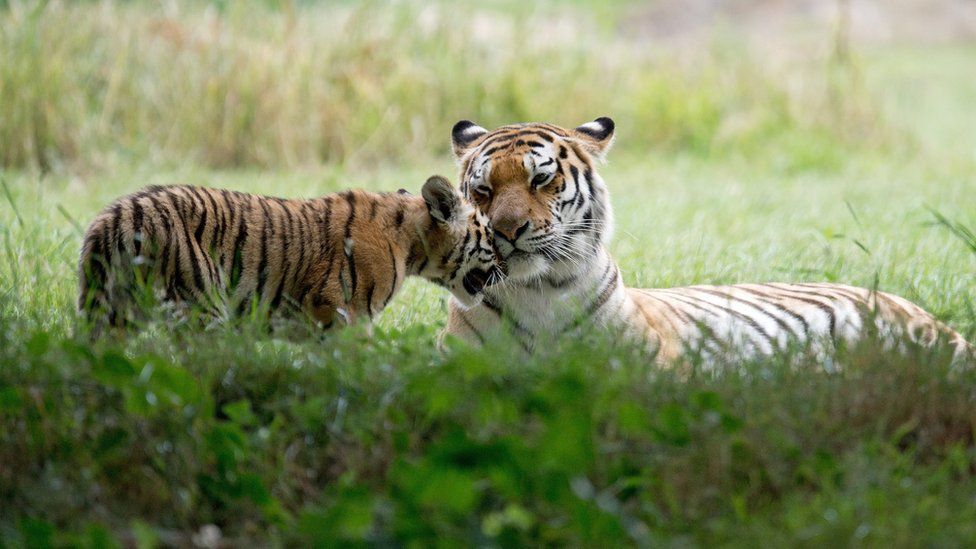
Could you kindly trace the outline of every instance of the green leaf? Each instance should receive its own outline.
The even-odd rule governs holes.
[[[15,412],[21,410],[24,404],[19,392],[15,387],[9,386],[0,386],[0,411]]]
[[[452,469],[443,468],[431,470],[419,494],[419,501],[427,507],[446,510],[464,516],[472,510],[477,499],[477,493],[474,482],[471,477],[459,471]]]
[[[256,424],[256,417],[252,410],[250,401],[246,399],[242,399],[224,405],[222,408],[224,414],[234,422],[241,425],[250,426]]]
[[[132,534],[135,537],[137,549],[153,549],[160,546],[160,542],[159,537],[154,528],[150,525],[140,520],[134,520],[131,525]]]
[[[663,407],[658,414],[658,432],[666,441],[678,446],[683,446],[688,444],[691,439],[687,418],[687,414],[683,408],[676,404],[670,404]]]
[[[136,370],[132,363],[123,355],[113,351],[110,351],[105,353],[100,361],[97,361],[93,366],[93,376],[98,380],[107,385],[118,387],[130,383],[136,374]]]
[[[721,397],[715,391],[698,391],[691,397],[696,407],[702,410],[713,411],[720,411],[722,408],[722,404]]]
[[[47,351],[50,345],[50,337],[48,333],[44,332],[36,332],[26,341],[26,348],[30,355],[37,357],[44,355]]]
[[[50,523],[41,519],[29,518],[25,518],[20,523],[20,531],[24,538],[26,547],[35,548],[46,548],[53,547],[53,542],[55,531],[54,526]]]

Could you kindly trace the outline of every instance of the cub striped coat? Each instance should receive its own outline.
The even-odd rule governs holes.
[[[529,353],[540,343],[599,324],[644,341],[660,362],[671,362],[690,349],[712,357],[730,352],[742,355],[767,355],[799,342],[821,347],[837,340],[852,341],[873,333],[894,344],[901,335],[925,345],[940,340],[952,344],[959,355],[973,351],[960,335],[911,302],[889,294],[835,284],[752,284],[656,289],[624,288],[619,269],[605,248],[612,232],[613,217],[607,187],[597,172],[597,162],[603,159],[613,140],[614,121],[601,118],[570,130],[543,123],[517,124],[489,131],[465,120],[455,125],[452,134],[453,149],[460,165],[462,193],[491,220],[499,254],[506,264],[507,281],[486,290],[483,302],[475,307],[452,306],[447,332],[477,343],[498,332],[510,332]]]
[[[194,304],[218,316],[241,312],[256,302],[275,308],[290,304],[306,311],[328,329],[340,317],[347,322],[372,317],[386,306],[407,276],[418,275],[446,287],[462,302],[475,304],[488,280],[500,276],[494,260],[493,237],[483,216],[471,208],[444,177],[432,177],[424,184],[421,197],[400,193],[375,193],[353,190],[309,200],[292,200],[190,186],[152,187],[116,200],[94,219],[84,237],[79,264],[79,310],[93,320],[120,326],[135,313],[135,291],[146,283],[166,300]]]

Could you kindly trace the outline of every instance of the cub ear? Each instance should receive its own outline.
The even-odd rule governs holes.
[[[443,223],[448,223],[458,218],[462,208],[462,200],[460,195],[446,178],[436,175],[430,177],[422,187],[422,196],[426,204],[430,216],[437,221]]]
[[[604,159],[612,144],[614,136],[615,124],[612,119],[605,117],[600,117],[593,121],[576,127],[573,132],[577,138],[581,140],[587,151],[599,158],[600,160]]]
[[[455,124],[452,130],[452,151],[459,161],[475,142],[488,133],[486,129],[477,125],[469,120],[461,120]]]

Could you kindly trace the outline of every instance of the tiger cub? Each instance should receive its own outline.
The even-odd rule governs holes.
[[[420,198],[406,192],[382,193],[350,190],[314,199],[286,199],[192,186],[153,186],[119,199],[105,208],[88,227],[80,253],[78,310],[91,321],[122,327],[136,313],[136,289],[148,287],[165,301],[185,305],[192,304],[218,317],[241,313],[255,305],[267,305],[273,310],[290,306],[306,312],[328,329],[338,321],[348,323],[371,318],[385,307],[409,275],[421,276],[450,290],[459,301],[473,306],[480,301],[482,288],[502,277],[493,249],[493,236],[483,215],[472,208],[446,179],[435,175],[424,183]]]

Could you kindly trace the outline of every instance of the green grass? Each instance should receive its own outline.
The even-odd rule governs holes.
[[[226,544],[245,544],[584,545],[967,546],[976,543],[976,372],[950,369],[942,355],[887,356],[870,343],[844,350],[828,365],[784,358],[710,368],[660,369],[639,353],[601,340],[561,341],[528,360],[500,340],[479,351],[453,342],[445,353],[434,349],[446,316],[446,292],[412,280],[381,316],[371,339],[358,329],[285,341],[250,319],[204,332],[163,319],[121,339],[91,343],[74,335],[75,265],[82,227],[110,199],[148,184],[194,183],[286,196],[313,196],[348,187],[417,189],[432,172],[454,176],[454,162],[443,156],[454,119],[471,117],[486,125],[536,118],[569,125],[606,113],[617,119],[618,143],[602,173],[611,190],[618,226],[611,248],[631,286],[752,281],[824,280],[875,286],[913,299],[976,341],[976,256],[965,232],[976,226],[976,168],[972,137],[958,130],[974,113],[964,69],[972,64],[971,47],[866,52],[848,69],[817,62],[779,74],[731,43],[679,64],[675,56],[634,54],[630,38],[611,32],[623,8],[600,8],[593,34],[556,53],[523,37],[488,49],[452,21],[427,38],[405,32],[371,34],[370,25],[391,15],[342,3],[298,7],[302,32],[286,43],[287,6],[212,9],[226,35],[213,52],[176,51],[137,29],[170,27],[201,34],[210,28],[194,3],[166,17],[142,5],[49,4],[36,14],[0,7],[0,177],[0,546],[186,545],[206,525],[217,525]],[[354,33],[334,37],[330,10],[360,9]],[[578,29],[591,11],[585,1],[556,10]],[[504,4],[477,13],[511,23]],[[810,84],[799,93],[782,83],[795,77]]]
[[[755,150],[771,139],[812,140],[830,163],[839,145],[878,140],[875,121],[850,94],[832,95],[827,75],[819,75],[800,91],[790,91],[777,73],[749,59],[732,39],[687,59],[665,55],[613,30],[612,22],[627,13],[608,6],[595,10],[582,3],[501,4],[481,8],[475,1],[452,4],[316,3],[294,10],[265,3],[172,3],[167,10],[140,3],[106,3],[98,8],[86,3],[28,2],[0,11],[0,143],[0,165],[38,170],[111,168],[116,162],[152,162],[169,166],[190,163],[217,168],[241,167],[290,168],[335,163],[387,162],[446,152],[445,129],[461,118],[472,118],[487,126],[539,118],[577,124],[610,113],[631,123],[621,127],[621,140],[634,148],[662,147],[707,153]],[[844,120],[844,131],[836,133],[835,120]]]

